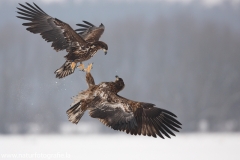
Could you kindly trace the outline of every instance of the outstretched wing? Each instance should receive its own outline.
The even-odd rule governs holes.
[[[17,16],[18,18],[31,21],[27,23],[23,23],[24,26],[28,26],[27,30],[35,34],[40,33],[43,38],[44,39],[48,42],[52,42],[52,47],[57,51],[66,49],[70,46],[71,47],[77,45],[85,45],[87,42],[80,36],[66,23],[56,18],[54,18],[45,13],[43,10],[34,3],[33,2],[34,6],[26,2],[26,5],[20,4],[19,2],[19,5],[23,8],[16,8],[20,11],[16,12],[22,16]]]
[[[101,122],[110,127],[116,130],[124,131],[133,135],[142,135],[147,136],[145,135],[156,137],[157,134],[160,138],[164,138],[163,134],[170,139],[170,135],[176,136],[173,131],[179,132],[177,128],[180,128],[181,123],[175,119],[176,115],[166,110],[159,108],[154,107],[154,104],[147,103],[141,102],[137,102],[126,99],[120,96],[114,94],[110,94],[106,98],[102,97],[101,101],[95,105],[94,109],[93,109],[88,113],[94,118],[99,118]]]
[[[105,28],[103,24],[102,24],[98,27],[95,26],[89,22],[85,21],[82,21],[86,24],[76,24],[76,25],[81,27],[81,28],[74,30],[77,31],[81,31],[77,33],[82,36],[86,42],[92,43],[98,41],[103,33]]]
[[[109,96],[106,98],[105,99],[102,95],[101,97],[99,96],[100,101],[99,99],[98,103],[92,104],[94,105],[90,111],[89,113],[91,117],[95,118],[99,118],[100,121],[107,126],[108,126],[114,129],[115,130],[129,130],[137,128],[137,123],[133,113],[126,105],[118,102],[119,103],[115,103],[114,100],[111,99],[111,96]]]
[[[133,135],[146,135],[156,137],[156,135],[164,139],[164,135],[170,139],[170,135],[174,136],[176,135],[172,132],[174,131],[179,132],[178,129],[182,128],[180,127],[181,123],[177,120],[175,119],[177,116],[171,112],[160,108],[154,107],[154,104],[141,102],[137,102],[132,106],[134,109],[134,116],[136,119],[138,125],[137,129],[130,130],[129,133]]]

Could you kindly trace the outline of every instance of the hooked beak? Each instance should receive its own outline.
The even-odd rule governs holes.
[[[103,49],[103,50],[106,56],[107,53],[107,50],[105,49]]]

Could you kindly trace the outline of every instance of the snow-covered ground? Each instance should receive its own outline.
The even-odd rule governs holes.
[[[197,160],[233,160],[240,159],[240,154],[239,150],[240,146],[240,133],[236,134],[179,134],[171,139],[165,139],[145,137],[141,136],[119,135],[87,134],[75,135],[42,135],[8,136],[0,135],[0,160],[18,159],[32,159],[36,160],[43,159],[74,159],[83,160],[88,159],[121,160],[125,160],[129,159],[134,160],[138,159],[151,160]]]

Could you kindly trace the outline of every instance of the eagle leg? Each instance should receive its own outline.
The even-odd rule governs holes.
[[[89,64],[87,68],[83,70],[86,72],[86,81],[88,85],[88,87],[90,87],[94,85],[95,85],[95,83],[94,79],[91,74],[90,72],[92,68],[93,63]]]
[[[74,72],[76,65],[76,63],[74,62],[71,63],[71,68],[72,72]]]
[[[81,71],[84,71],[84,65],[81,61],[80,64],[78,67]]]

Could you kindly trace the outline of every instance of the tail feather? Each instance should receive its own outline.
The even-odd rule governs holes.
[[[81,102],[79,102],[77,103],[69,109],[66,111],[66,112],[68,116],[68,120],[73,123],[77,124],[79,122],[85,111],[86,110],[82,110],[81,107]]]
[[[59,79],[67,76],[73,73],[76,67],[76,63],[72,61],[67,60],[61,67],[54,72],[56,74],[56,78],[60,78]]]

